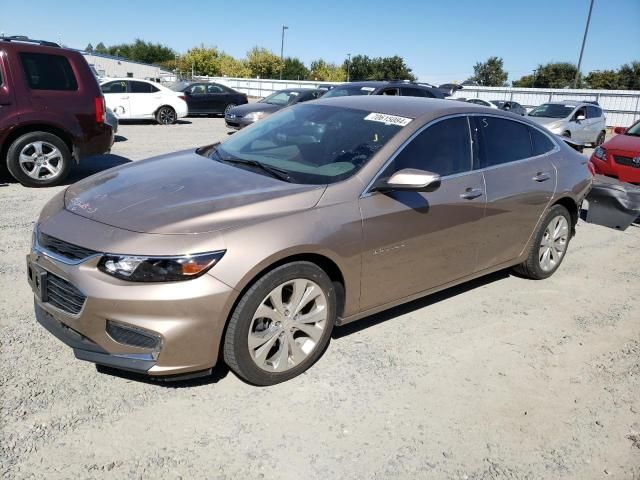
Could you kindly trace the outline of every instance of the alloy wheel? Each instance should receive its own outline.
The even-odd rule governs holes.
[[[236,107],[236,105],[232,103],[233,104],[228,104],[225,108],[224,112],[225,116],[232,108]]]
[[[315,349],[323,334],[328,322],[327,296],[319,285],[311,280],[299,278],[282,283],[271,291],[262,301],[253,316],[248,332],[248,347],[251,358],[260,369],[270,372],[283,372],[295,367],[305,360]]]
[[[168,107],[162,107],[158,113],[159,123],[164,124],[162,125],[167,125],[175,123],[176,119],[176,113],[172,108]]]
[[[545,229],[539,248],[539,257],[540,268],[545,272],[549,272],[555,269],[560,262],[566,250],[569,237],[569,227],[567,219],[563,215],[559,215],[552,218]]]
[[[19,155],[19,164],[22,171],[31,178],[38,180],[49,180],[58,176],[63,169],[64,159],[62,154],[56,146],[46,141],[34,141],[24,146]]]

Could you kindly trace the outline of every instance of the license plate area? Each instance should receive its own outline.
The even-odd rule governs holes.
[[[28,281],[35,295],[41,302],[48,302],[47,289],[47,280],[48,272],[34,263],[27,257],[27,269]]]

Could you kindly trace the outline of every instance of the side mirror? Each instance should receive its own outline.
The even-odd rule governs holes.
[[[625,134],[626,132],[626,128],[622,127],[615,127],[614,129],[614,133],[617,134]]]
[[[577,115],[576,114],[575,120],[578,122],[586,119],[585,115],[581,114]]]
[[[441,184],[441,179],[439,175],[431,172],[415,169],[408,168],[397,171],[390,178],[380,180],[374,185],[373,190],[378,191],[403,191],[432,192],[439,188]]]

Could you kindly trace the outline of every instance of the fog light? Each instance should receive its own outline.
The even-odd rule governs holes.
[[[107,320],[106,325],[106,332],[115,342],[130,346],[153,350],[152,356],[155,360],[162,346],[162,336],[156,333],[143,329],[111,320]]]

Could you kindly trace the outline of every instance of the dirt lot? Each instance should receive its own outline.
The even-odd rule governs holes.
[[[70,350],[36,324],[23,266],[33,223],[45,202],[59,189],[35,190],[12,183],[0,188],[0,376],[1,400],[0,474],[5,478],[209,478],[213,479],[296,478],[341,479],[599,479],[640,479],[640,227],[618,232],[581,222],[562,268],[549,280],[536,282],[500,273],[338,329],[324,357],[307,373],[287,383],[266,389],[248,386],[220,366],[211,379],[183,384],[158,384],[96,371],[94,365],[75,360]],[[221,119],[188,119],[189,123],[168,127],[144,124],[122,125],[113,154],[74,174],[76,179],[104,167],[222,139],[227,135]]]

